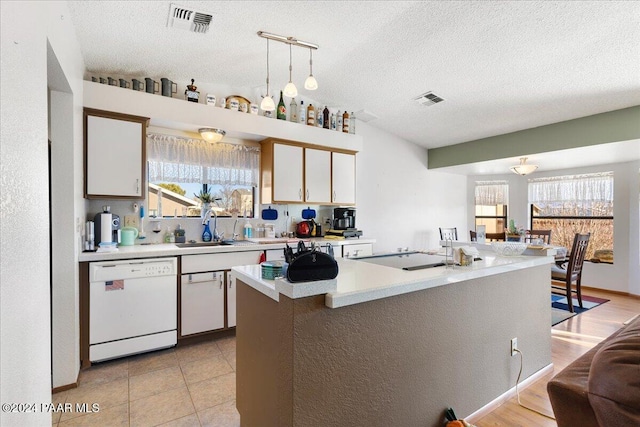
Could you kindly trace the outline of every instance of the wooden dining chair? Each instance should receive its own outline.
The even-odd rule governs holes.
[[[504,233],[486,233],[485,235],[486,241],[504,241],[505,237]],[[470,238],[472,242],[477,240],[477,233],[474,231],[470,230]]]
[[[440,236],[440,240],[458,240],[457,233],[457,229],[458,228],[455,227],[451,228],[439,228]]]
[[[568,261],[565,269],[556,265],[551,266],[552,293],[566,295],[570,312],[574,312],[572,297],[572,293],[576,293],[579,307],[583,308],[581,289],[581,279],[584,260],[590,237],[590,233],[584,234],[576,233],[574,239]],[[564,282],[564,286],[553,285],[554,280],[556,282]],[[572,286],[575,281],[575,290]]]
[[[551,230],[527,230],[525,236],[525,242],[530,243],[534,242],[538,239],[542,239],[543,243],[547,244],[551,244]]]

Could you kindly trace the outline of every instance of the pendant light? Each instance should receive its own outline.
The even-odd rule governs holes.
[[[310,68],[310,74],[305,81],[304,85],[305,89],[310,90],[315,90],[319,87],[317,81],[313,75],[312,70],[312,50],[313,49],[309,48],[310,56],[310,62],[309,60]]]
[[[510,167],[511,171],[522,176],[529,174],[537,170],[538,166],[530,164],[526,164],[527,157],[523,157],[521,158],[520,159],[520,164],[515,166]]]
[[[266,80],[267,86],[267,94],[263,98],[261,102],[260,107],[263,111],[275,111],[275,104],[270,94],[269,70],[269,39],[267,39],[267,76]]]
[[[292,98],[297,96],[299,94],[295,85],[292,81],[292,48],[290,43],[289,45],[290,51],[289,80],[288,84],[285,87],[283,92],[285,96]]]

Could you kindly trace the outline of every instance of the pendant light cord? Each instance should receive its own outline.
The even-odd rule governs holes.
[[[309,49],[310,53],[310,73],[311,77],[313,75],[312,70],[312,49]]]
[[[269,85],[269,40],[267,37],[267,59],[266,64],[267,62],[267,76],[266,80],[267,86],[267,96],[270,96]]]
[[[289,68],[290,74],[290,78],[289,82],[292,82],[292,48],[291,44],[289,44],[290,50],[290,63]]]

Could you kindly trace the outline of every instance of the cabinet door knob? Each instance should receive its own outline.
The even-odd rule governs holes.
[[[309,195],[309,191],[307,188],[306,192],[306,196],[307,202],[310,198]]]
[[[140,180],[138,179],[136,179],[136,194],[140,194]]]
[[[334,189],[333,194],[333,202],[335,202],[336,198],[336,193]]]
[[[302,189],[299,189],[299,199],[302,200]]]

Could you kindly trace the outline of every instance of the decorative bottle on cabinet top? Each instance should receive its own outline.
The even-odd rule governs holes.
[[[277,108],[277,119],[282,120],[286,120],[286,108],[283,99],[283,93],[284,92],[280,91],[280,99]]]
[[[329,109],[325,105],[323,112],[323,128],[328,129],[330,129],[330,118]]]
[[[310,105],[307,108],[307,125],[311,126],[315,126],[315,110],[312,104],[308,104]]]
[[[292,122],[297,122],[298,120],[298,107],[294,97],[293,99],[292,97],[289,110],[289,120]]]
[[[348,113],[345,109],[345,111],[343,115],[343,125],[342,132],[345,133],[349,133],[349,126],[350,118]]]
[[[298,121],[301,123],[306,125],[306,108],[304,105],[304,101],[300,100],[300,105],[298,113]]]

